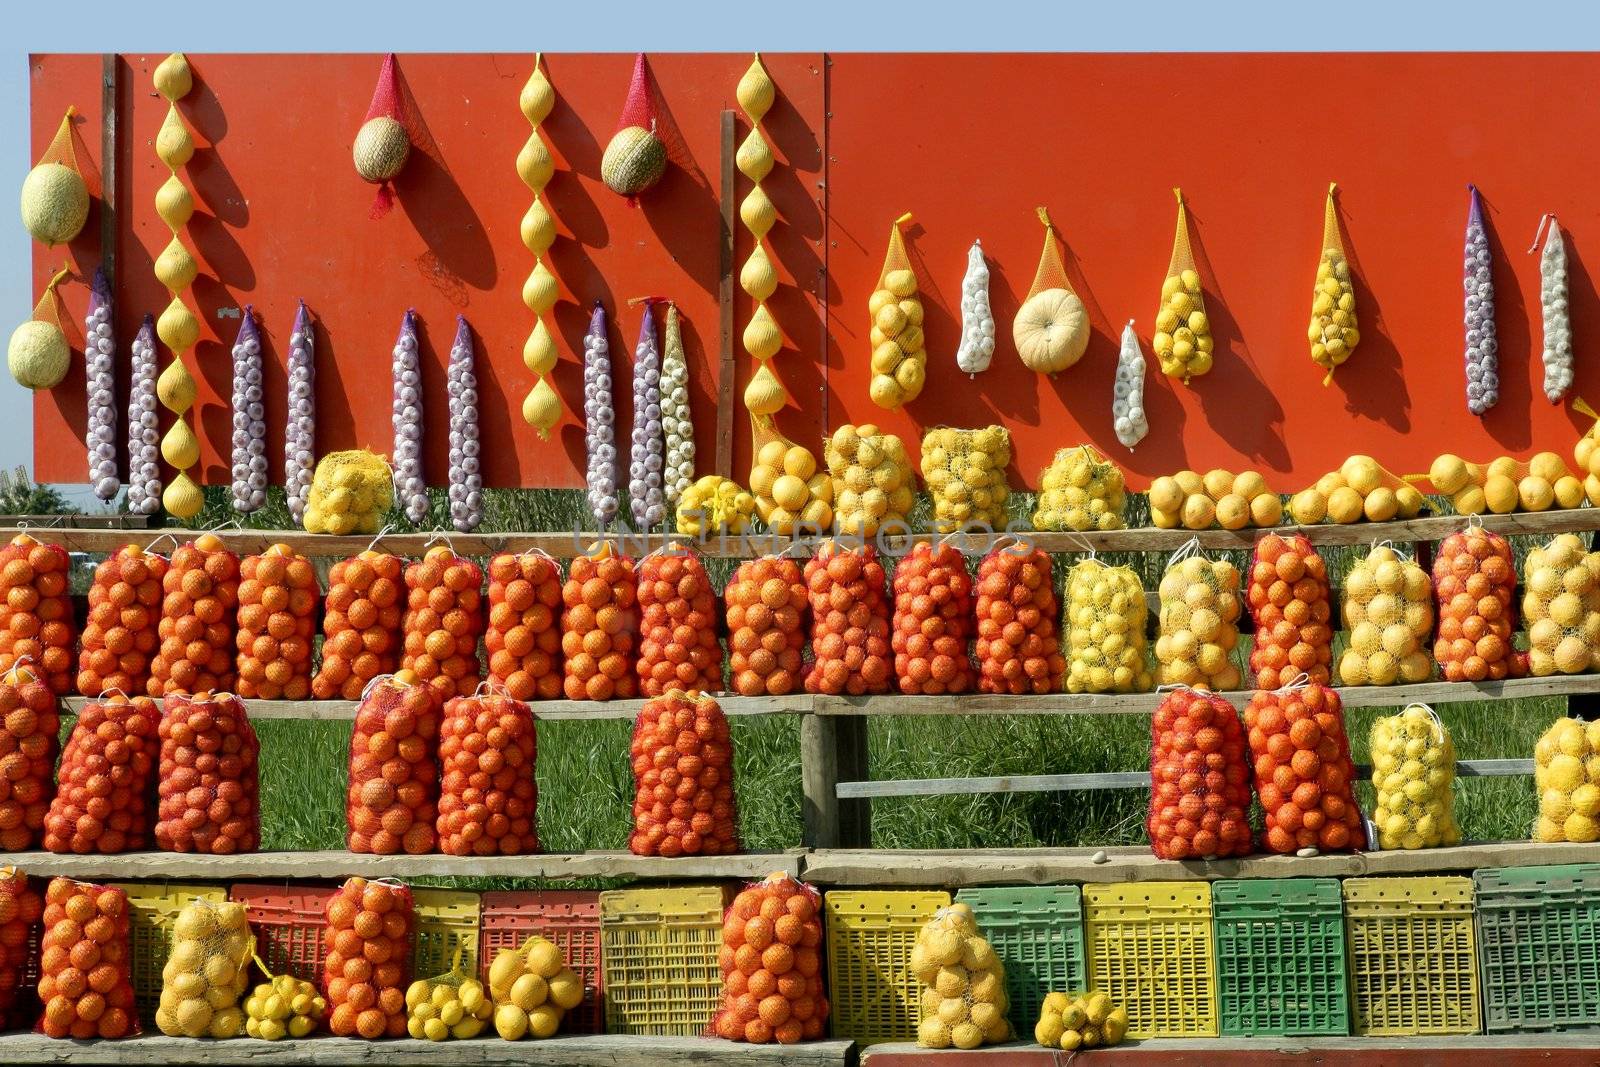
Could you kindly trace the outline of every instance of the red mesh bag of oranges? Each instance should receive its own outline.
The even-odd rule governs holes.
[[[818,891],[786,874],[776,873],[741,890],[725,914],[719,960],[723,983],[722,1006],[711,1025],[711,1032],[725,1039],[760,1044],[771,1043],[790,1044],[824,1037],[829,1009],[820,971],[822,933]]]
[[[242,700],[230,694],[176,694],[166,697],[158,730],[161,741],[158,774],[158,821],[155,827],[156,844],[161,850],[219,855],[255,851],[259,844],[258,763],[259,745]]]
[[[456,555],[450,547],[441,544],[428,550],[423,559],[408,566],[404,572],[408,603],[403,622],[404,652],[402,666],[424,683],[436,689],[442,699],[474,693],[481,678],[476,646],[483,629],[481,602],[482,571],[475,562]]]
[[[58,788],[45,819],[43,847],[55,853],[112,854],[149,848],[152,823],[150,805],[160,746],[159,732],[160,710],[153,698],[115,693],[87,703],[79,712],[65,748],[58,775]]]
[[[356,711],[349,753],[346,813],[348,849],[353,852],[375,854],[426,854],[435,848],[439,775],[437,751],[442,701],[433,687],[417,684],[413,676],[403,673],[378,679],[368,689]]]
[[[787,695],[798,691],[802,684],[803,656],[806,639],[807,586],[800,565],[793,559],[768,556],[740,563],[724,592],[731,682],[732,690],[744,696]]]
[[[440,735],[439,756],[442,773],[437,824],[440,851],[450,855],[514,855],[538,853],[539,847],[535,819],[537,800],[535,775],[536,743],[534,716],[528,704],[501,693],[486,692],[470,697],[454,698],[445,705]]]
[[[644,556],[637,568],[641,637],[637,670],[642,696],[659,696],[672,689],[714,692],[723,689],[721,649],[718,642],[717,598],[704,565],[696,554],[672,547]]]
[[[727,720],[718,703],[707,695],[673,692],[648,700],[635,720],[630,751],[636,789],[633,810],[634,828],[628,845],[633,854],[671,856],[703,854],[729,854],[739,851],[733,784],[732,748]]]
[[[1517,578],[1510,542],[1475,525],[1446,537],[1437,547],[1432,573],[1438,610],[1434,655],[1448,681],[1499,680],[1526,674],[1526,653],[1514,652],[1512,642],[1516,623],[1514,597]]]
[[[489,564],[489,616],[485,642],[489,658],[489,680],[517,700],[552,699],[561,696],[562,684],[560,668],[561,638],[558,615],[562,606],[562,576],[555,560],[543,552],[532,551],[520,554],[504,553],[493,557]]]
[[[60,729],[56,697],[27,660],[11,667],[0,680],[0,851],[16,852],[36,847],[41,841],[54,785],[54,768]]]
[[[43,914],[44,931],[40,944],[40,976],[37,989],[43,1012],[35,1031],[53,1038],[122,1038],[139,1032],[130,977],[130,954],[128,900],[121,889],[56,877],[47,884]]]
[[[1248,854],[1252,849],[1252,834],[1247,815],[1251,799],[1250,770],[1245,736],[1234,708],[1218,695],[1185,687],[1165,693],[1152,718],[1151,792],[1146,828],[1153,852],[1160,859],[1213,858]]]
[[[42,544],[27,534],[20,534],[0,551],[0,672],[26,658],[32,660],[54,694],[63,695],[70,691],[73,683],[74,621],[69,595],[70,557],[62,546]]]
[[[175,550],[162,581],[164,595],[159,626],[160,646],[151,663],[150,696],[230,690],[235,687],[235,634],[239,579],[239,560],[215,535],[207,533]]]
[[[1275,853],[1289,853],[1310,847],[1323,852],[1348,851],[1364,844],[1362,817],[1353,792],[1354,770],[1338,692],[1322,684],[1298,682],[1284,689],[1256,692],[1243,713],[1249,746],[1254,760],[1254,780],[1265,814],[1264,848]]]
[[[1250,662],[1257,689],[1276,690],[1302,674],[1315,683],[1329,682],[1333,635],[1329,583],[1325,564],[1305,536],[1268,533],[1257,541],[1250,564],[1247,598],[1256,632]]]
[[[1014,545],[992,549],[978,567],[976,608],[977,626],[975,650],[979,671],[979,690],[986,693],[1037,694],[1059,692],[1063,687],[1066,661],[1060,650],[1058,632],[1059,606],[1054,587],[1051,559],[1045,552]]]
[[[616,553],[612,542],[600,542],[587,553],[573,559],[562,591],[563,609],[561,622],[564,663],[563,692],[568,699],[601,701],[616,698],[634,698],[638,689],[633,659],[638,628],[637,605],[637,581],[632,561]]]
[[[0,1029],[23,1025],[18,1016],[31,943],[42,917],[44,905],[42,896],[30,887],[25,873],[16,867],[0,866]]]
[[[282,543],[270,546],[264,554],[246,557],[241,563],[240,572],[236,669],[239,695],[248,698],[301,700],[310,696],[312,640],[315,635],[318,583],[315,571],[310,561]]]
[[[971,580],[962,553],[951,545],[920,542],[897,564],[893,580],[894,606],[892,645],[898,689],[905,694],[957,694],[973,690],[977,675],[968,651],[974,608]]]
[[[402,600],[404,562],[397,556],[370,550],[334,564],[330,571],[322,625],[324,639],[321,651],[321,665],[311,683],[312,696],[320,700],[336,699],[359,700],[373,678],[393,673],[398,665],[404,609]]]
[[[327,902],[325,913],[327,951],[322,986],[329,1005],[328,1028],[336,1036],[374,1039],[406,1036],[405,991],[413,948],[414,902],[409,888],[397,882],[356,877],[347,880]]]
[[[835,541],[824,541],[804,570],[811,610],[813,663],[804,681],[806,692],[855,695],[889,692],[892,648],[890,638],[891,615],[887,597],[885,572],[874,547],[868,543],[849,548]]]
[[[81,638],[76,681],[78,694],[92,698],[114,689],[130,694],[148,692],[151,662],[160,644],[159,629],[163,597],[162,582],[168,568],[167,558],[129,544],[97,565],[88,596],[88,614]]]

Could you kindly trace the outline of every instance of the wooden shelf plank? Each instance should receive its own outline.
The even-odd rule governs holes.
[[[358,704],[352,701],[302,701],[245,699],[247,710],[252,720],[289,719],[332,721],[352,721]],[[534,701],[531,705],[537,718],[556,721],[634,719],[645,701],[639,699],[595,702],[564,700]],[[805,693],[789,697],[747,697],[732,695],[717,697],[726,715],[807,714],[814,698]],[[67,710],[76,714],[88,701],[82,697],[68,697],[63,699]]]
[[[1482,868],[1600,861],[1600,844],[1515,842],[1465,844],[1449,848],[1408,851],[1386,851],[1304,857],[1268,855],[1213,861],[1164,861],[1153,856],[1147,847],[932,850],[813,850],[804,857],[805,880],[825,886],[910,887],[946,887],[1026,885],[1301,877],[1346,877],[1471,871]],[[1092,862],[1096,852],[1105,852],[1105,863]]]
[[[219,856],[157,852],[126,853],[115,855],[63,855],[40,851],[6,854],[5,860],[31,875],[124,880],[160,879],[243,880],[343,879],[351,876],[380,877],[503,877],[556,880],[596,878],[622,878],[646,880],[758,879],[777,871],[800,877],[802,850],[701,857],[639,857],[625,851],[595,851],[572,854],[543,854],[530,856],[456,857],[439,854],[375,856],[337,850],[251,853]]]
[[[244,1038],[223,1041],[201,1040],[152,1034],[115,1041],[58,1040],[30,1033],[0,1034],[0,1063],[17,1064],[90,1063],[150,1064],[199,1063],[245,1067],[256,1065],[434,1064],[452,1067],[637,1067],[641,1064],[713,1067],[771,1063],[799,1067],[844,1067],[853,1062],[853,1043],[843,1039],[789,1045],[754,1046],[711,1038],[654,1037],[641,1035],[579,1035],[511,1042],[493,1036],[461,1041],[432,1042],[408,1039],[372,1041],[327,1036],[269,1042]]]

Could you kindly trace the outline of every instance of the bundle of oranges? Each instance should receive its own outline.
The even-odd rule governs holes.
[[[62,546],[42,544],[27,534],[20,534],[0,551],[0,671],[8,669],[24,658],[32,659],[54,694],[63,695],[71,691],[74,624],[69,594],[70,557]]]
[[[422,560],[406,567],[404,575],[409,605],[403,619],[404,641],[403,667],[437,691],[441,699],[472,694],[481,678],[476,646],[483,629],[481,605],[482,570],[473,561],[458,556],[446,545],[431,547]]]
[[[693,552],[671,549],[644,557],[637,567],[639,608],[642,620],[637,672],[642,695],[659,696],[672,689],[714,692],[723,689],[721,651],[718,642],[716,596],[702,561]]]
[[[399,557],[369,549],[356,556],[335,563],[331,569],[322,627],[324,636],[320,667],[311,684],[312,695],[319,700],[335,699],[358,700],[371,679],[396,670],[404,611],[401,600],[404,563]]]
[[[638,692],[633,660],[637,630],[637,584],[633,563],[616,552],[612,542],[602,542],[573,560],[562,593],[563,610],[561,622],[564,669],[563,691],[568,699],[599,701],[632,697]]]
[[[724,919],[719,961],[723,984],[722,1006],[711,1027],[719,1037],[736,1041],[789,1044],[824,1037],[829,1008],[820,973],[822,930],[816,890],[783,873],[775,873],[738,893]]]
[[[553,699],[561,695],[561,677],[558,663],[561,643],[558,612],[561,607],[561,574],[555,560],[540,551],[520,554],[503,553],[489,560],[489,616],[485,642],[489,658],[489,679],[518,700]]]
[[[734,796],[732,748],[726,717],[717,702],[707,695],[672,692],[646,701],[636,720],[629,749],[636,788],[633,810],[634,827],[628,847],[636,855],[734,854],[738,849]]]
[[[415,677],[403,672],[375,683],[357,708],[350,747],[346,809],[347,846],[351,852],[382,854],[425,854],[434,850],[439,777],[435,750],[440,727],[440,697],[432,687],[415,684]]]
[[[44,848],[57,853],[110,854],[147,848],[151,828],[149,798],[160,745],[158,736],[160,710],[153,698],[115,693],[86,704],[79,713],[61,759],[58,790],[45,819]]]
[[[1050,556],[1039,550],[1011,546],[994,549],[983,558],[978,570],[976,607],[977,631],[975,650],[980,674],[979,690],[986,693],[1039,694],[1062,690],[1066,663],[1060,649],[1057,628],[1059,608],[1054,588]]]
[[[29,664],[15,665],[0,678],[0,850],[11,852],[23,851],[39,845],[51,801],[50,797],[59,732],[56,697]]]
[[[244,558],[240,570],[237,646],[238,692],[248,698],[301,700],[310,695],[312,639],[315,635],[318,581],[311,563],[284,543],[270,546],[264,554]]]
[[[962,553],[951,545],[920,542],[897,564],[893,580],[894,602],[892,645],[898,690],[907,694],[955,694],[971,691],[977,679],[967,645],[971,637],[973,609],[972,584]]]
[[[770,556],[742,562],[725,589],[726,619],[732,690],[744,696],[788,695],[800,687],[806,632],[807,589],[800,565],[792,559]]]
[[[199,693],[235,688],[235,615],[238,602],[239,560],[215,535],[207,533],[175,550],[162,580],[164,595],[159,626],[160,647],[151,665],[150,695],[159,697],[175,693]]]
[[[1247,599],[1255,626],[1255,641],[1249,661],[1257,689],[1272,690],[1287,685],[1302,673],[1315,684],[1329,682],[1332,646],[1330,591],[1325,564],[1305,536],[1268,533],[1257,542],[1250,567]]]
[[[328,950],[324,964],[322,985],[329,1005],[328,1028],[335,1036],[369,1039],[406,1036],[405,984],[412,952],[414,904],[410,890],[403,885],[355,877],[347,880],[327,902],[325,913]]]
[[[155,827],[156,843],[161,850],[219,855],[254,851],[259,845],[258,761],[259,745],[242,701],[233,695],[200,693],[193,696],[176,694],[166,697],[158,730],[161,741],[158,771],[158,821]]]
[[[890,613],[885,587],[885,571],[872,544],[864,544],[853,548],[825,540],[807,563],[804,571],[812,617],[812,644],[814,661],[804,680],[806,692],[857,695],[888,692],[891,662]]]
[[[41,920],[44,904],[41,895],[30,888],[26,874],[17,867],[0,867],[0,1027],[21,1027],[21,1020],[15,1017],[19,991],[22,987],[34,925]]]
[[[488,692],[477,696],[456,698],[446,703],[440,734],[439,756],[442,773],[437,825],[440,850],[449,855],[516,855],[537,853],[539,848],[535,819],[537,800],[535,775],[536,743],[534,717],[527,704],[507,696]]]
[[[1256,692],[1244,712],[1256,786],[1265,813],[1266,829],[1263,844],[1270,851],[1287,854],[1306,847],[1338,852],[1362,845],[1361,814],[1353,793],[1354,768],[1337,691],[1314,682],[1302,688]]]
[[[158,648],[163,579],[169,566],[166,558],[129,544],[97,565],[88,596],[88,616],[82,633],[76,682],[79,694],[92,698],[114,689],[130,694],[147,692],[151,661]]]
[[[1439,544],[1432,571],[1438,610],[1434,655],[1448,681],[1498,680],[1526,674],[1526,653],[1515,652],[1512,643],[1515,621],[1513,598],[1517,579],[1510,543],[1506,539],[1476,526],[1452,534]]]
[[[47,884],[43,914],[44,933],[40,946],[40,976],[37,989],[43,1008],[40,1030],[51,1038],[120,1038],[139,1032],[133,1012],[134,998],[130,980],[128,899],[121,889],[55,877]]]
[[[1225,699],[1205,691],[1182,688],[1165,694],[1152,720],[1151,795],[1146,828],[1154,854],[1161,859],[1211,858],[1249,854],[1253,843],[1247,814],[1251,798],[1250,773],[1245,736],[1234,708]]]

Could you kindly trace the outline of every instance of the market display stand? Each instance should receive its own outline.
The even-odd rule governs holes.
[[[1133,1040],[1113,1048],[1068,1054],[1031,1044],[1009,1044],[968,1051],[929,1051],[908,1043],[875,1044],[859,1050],[859,1067],[1059,1067],[1070,1062],[1104,1063],[1119,1067],[1217,1067],[1224,1064],[1246,1067],[1439,1067],[1446,1064],[1492,1062],[1502,1067],[1538,1064],[1547,1067],[1589,1067],[1600,1062],[1596,1038],[1592,1033],[1497,1036],[1372,1038],[1362,1037],[1282,1037]]]

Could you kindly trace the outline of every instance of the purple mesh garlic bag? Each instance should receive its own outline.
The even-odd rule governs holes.
[[[246,305],[238,334],[232,350],[233,368],[232,413],[232,500],[235,511],[247,514],[258,509],[265,503],[267,478],[266,433],[260,336],[252,305]]]
[[[392,409],[394,485],[397,500],[410,522],[419,523],[428,515],[429,503],[422,471],[421,446],[423,406],[415,311],[407,309],[393,352],[393,402]]]
[[[102,268],[96,268],[85,325],[86,386],[87,406],[86,441],[89,481],[98,499],[109,501],[114,498],[119,488],[116,439],[117,429],[114,364],[115,348],[112,326],[112,298],[109,283]]]
[[[287,405],[284,459],[287,504],[294,521],[302,523],[310,491],[315,464],[314,333],[307,307],[302,299],[299,304],[290,339],[287,369]]]
[[[1491,272],[1491,258],[1478,190],[1469,184],[1470,206],[1464,253],[1465,324],[1467,392],[1469,412],[1481,416],[1496,404],[1499,398],[1498,353],[1495,318],[1494,289]]]
[[[483,515],[483,505],[477,387],[474,350],[470,328],[464,316],[458,315],[458,325],[447,368],[447,387],[450,418],[448,492],[452,523],[458,532],[471,532],[480,525]]]

